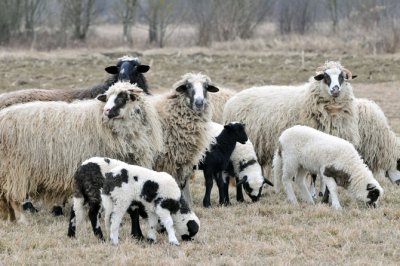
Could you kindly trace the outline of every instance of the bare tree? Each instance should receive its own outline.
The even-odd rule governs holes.
[[[333,32],[336,32],[339,19],[338,14],[338,1],[336,0],[326,0],[326,2],[325,2],[332,20],[332,28]]]
[[[5,44],[9,43],[12,37],[16,35],[20,34],[22,11],[23,6],[21,0],[1,0],[0,3],[0,44]]]
[[[294,1],[288,0],[281,0],[277,2],[278,6],[277,9],[278,25],[279,31],[283,34],[291,33],[293,31],[298,33],[303,34],[309,30],[313,26],[315,22],[315,15],[317,2],[314,0],[298,0]]]
[[[73,29],[73,33],[72,38],[77,40],[84,41],[86,38],[89,27],[95,14],[94,5],[95,0],[61,0],[63,18],[62,19],[62,28],[68,28],[70,24]]]
[[[45,1],[41,0],[23,0],[24,19],[25,35],[30,38],[34,38],[34,32],[37,21],[42,12],[45,5]]]
[[[115,14],[122,23],[123,27],[123,41],[128,44],[132,46],[133,42],[131,31],[132,26],[134,22],[135,15],[136,9],[138,2],[137,0],[120,0],[114,3],[114,12]]]

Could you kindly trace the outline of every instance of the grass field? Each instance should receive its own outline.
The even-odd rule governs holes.
[[[268,187],[259,203],[253,203],[247,198],[244,204],[235,203],[235,190],[231,187],[231,207],[217,207],[217,195],[215,186],[212,195],[213,208],[205,209],[201,207],[204,186],[202,177],[197,177],[192,186],[195,204],[195,210],[201,221],[201,230],[193,242],[182,242],[180,248],[168,245],[166,236],[160,234],[158,243],[151,245],[132,240],[129,235],[130,223],[127,219],[122,227],[120,246],[113,246],[109,243],[101,243],[95,239],[87,222],[86,227],[78,231],[77,239],[69,239],[66,235],[68,223],[67,217],[52,217],[47,208],[41,206],[38,214],[27,214],[29,226],[0,221],[0,265],[92,265],[96,264],[115,265],[149,264],[154,265],[207,265],[211,264],[224,265],[309,265],[313,264],[334,265],[398,265],[400,256],[399,244],[400,234],[400,188],[393,185],[387,180],[379,180],[386,192],[377,209],[369,209],[349,198],[343,189],[338,192],[344,210],[336,211],[325,205],[317,204],[313,206],[302,204],[297,208],[289,205],[283,193],[277,195]],[[145,75],[154,93],[165,91],[183,74],[190,71],[202,71],[209,75],[216,84],[237,90],[264,84],[295,84],[305,82],[314,72],[315,68],[326,60],[339,60],[358,77],[353,83],[356,96],[373,99],[381,106],[395,131],[400,134],[400,54],[374,56],[366,55],[305,53],[216,49],[188,49],[181,50],[166,49],[162,50],[132,51],[125,50],[99,51],[80,50],[76,51],[63,50],[46,53],[0,50],[0,92],[26,88],[45,88],[50,89],[92,86],[106,78],[103,68],[114,63],[118,57],[127,54],[139,56],[144,64],[151,64],[151,70]]]

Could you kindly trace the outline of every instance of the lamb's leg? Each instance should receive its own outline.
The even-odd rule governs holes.
[[[303,200],[307,202],[307,203],[314,204],[314,202],[312,196],[308,190],[306,183],[306,179],[307,171],[300,167],[298,170],[295,180],[296,183],[300,191],[300,194]]]
[[[222,205],[226,205],[225,199],[224,186],[224,182],[222,176],[222,172],[220,172],[215,175],[219,193],[219,204]]]
[[[67,232],[68,237],[75,237],[76,231],[76,217],[74,209],[74,206],[71,206],[69,222],[68,233]]]
[[[100,225],[100,215],[101,203],[99,202],[90,202],[89,205],[89,218],[91,222],[92,227],[95,237],[96,235],[99,239],[104,241],[103,233],[102,233]]]
[[[157,213],[149,212],[148,215],[148,229],[147,240],[150,242],[156,242],[156,230],[158,222],[158,216],[155,214]]]
[[[110,221],[111,215],[113,208],[112,201],[109,195],[101,195],[102,200],[102,204],[104,208],[104,217],[105,227],[108,234],[110,234]]]
[[[324,184],[325,189],[324,194],[321,200],[321,203],[328,204],[329,202],[329,188],[328,190]]]
[[[125,201],[115,200],[112,209],[111,217],[110,234],[110,238],[113,244],[117,245],[119,241],[119,229],[123,216],[127,210],[130,206],[131,203],[129,201]],[[109,199],[111,200],[110,196]]]
[[[70,217],[69,222],[68,236],[71,237],[75,237],[76,231],[76,227],[82,226],[84,218],[84,199],[82,198],[74,197],[73,200],[73,204],[71,207]]]
[[[179,242],[176,237],[173,225],[173,220],[171,216],[170,211],[161,207],[162,206],[157,206],[156,211],[157,214],[160,219],[161,222],[164,226],[167,232],[169,241],[170,244],[179,246],[180,245]]]
[[[286,170],[284,165],[282,173],[282,182],[285,188],[285,189],[289,202],[293,204],[298,204],[298,202],[293,190],[292,183],[292,179],[295,175],[295,173],[289,172],[287,168]]]
[[[139,216],[139,208],[135,207],[130,207],[127,211],[131,218],[131,236],[136,239],[139,240],[143,240],[144,238],[140,227]]]
[[[210,171],[204,170],[203,173],[204,171],[205,184],[206,188],[205,193],[203,200],[203,205],[206,209],[207,208],[211,207],[210,198],[211,192],[213,185],[213,179],[212,174]]]
[[[239,202],[244,202],[243,190],[242,189],[242,184],[237,184],[239,183],[239,179],[240,178],[236,177],[236,200]]]
[[[229,192],[229,186],[230,176],[225,172],[223,172],[222,175],[223,184],[224,192],[224,201],[226,205],[230,205]]]
[[[320,189],[319,196],[324,196],[326,192],[326,186],[324,181],[323,178],[320,178]],[[329,192],[328,193],[329,195]]]
[[[313,174],[311,174],[310,190],[310,193],[313,198],[317,197],[316,196],[316,181],[317,175]]]
[[[328,190],[329,190],[332,203],[332,207],[338,210],[342,209],[342,208],[339,201],[337,193],[337,187],[336,183],[334,179],[330,177],[323,176],[326,185]]]

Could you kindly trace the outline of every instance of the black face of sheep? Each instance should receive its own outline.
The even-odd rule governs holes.
[[[191,220],[187,222],[187,227],[189,234],[185,234],[181,236],[182,240],[187,241],[191,241],[194,236],[196,235],[199,230],[199,226],[197,222],[193,220]]]
[[[99,101],[106,102],[106,103],[103,110],[103,115],[109,119],[121,117],[122,115],[122,111],[126,105],[129,101],[135,101],[137,96],[133,93],[138,93],[142,91],[141,89],[135,88],[134,90],[124,91],[122,91],[116,95],[111,95],[108,100],[106,94],[99,95],[97,98]]]
[[[139,85],[144,79],[143,73],[146,73],[151,67],[147,65],[140,64],[137,58],[129,57],[122,57],[115,66],[110,66],[105,68],[106,72],[113,75],[118,75],[118,81],[122,81],[129,82],[133,84],[135,83]],[[141,88],[146,90],[147,88]],[[144,93],[148,93],[147,91]]]
[[[261,187],[258,188],[258,192],[255,196],[254,190],[250,185],[248,181],[248,177],[246,176],[245,176],[236,184],[239,185],[243,185],[243,188],[252,201],[253,202],[257,202],[259,199],[261,195],[263,185],[266,184],[273,186],[273,183],[266,178],[264,176],[264,180],[261,186]]]
[[[380,192],[378,188],[373,184],[368,184],[366,188],[368,192],[367,198],[370,200],[367,203],[368,206],[376,208],[376,202],[380,195]]]
[[[211,92],[214,93],[219,91],[220,90],[216,87],[210,84],[205,83],[201,81],[196,81],[192,82],[187,82],[184,84],[177,87],[176,90],[177,92],[184,93],[189,100],[188,103],[190,108],[195,111],[200,113],[204,110],[206,103],[207,96],[207,92]]]
[[[341,89],[343,82],[357,77],[356,75],[352,75],[349,70],[341,70],[338,68],[332,68],[326,70],[322,73],[315,76],[314,77],[315,80],[319,81],[323,81],[323,83],[327,86],[328,92],[331,96],[335,98],[339,96],[341,91]]]
[[[233,122],[235,123],[230,123],[224,126],[225,129],[232,132],[234,134],[236,141],[242,144],[245,144],[248,140],[247,133],[246,135],[245,129],[245,125],[241,123],[239,123]]]

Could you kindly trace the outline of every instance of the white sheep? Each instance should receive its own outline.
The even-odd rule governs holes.
[[[93,100],[87,100],[70,103],[62,102],[36,102],[14,105],[0,111],[0,149],[2,156],[0,163],[0,192],[3,196],[2,200],[10,204],[20,218],[20,204],[27,195],[43,200],[47,203],[61,202],[67,199],[72,193],[73,176],[77,167],[82,161],[95,155],[117,158],[148,167],[152,167],[156,156],[163,150],[163,141],[160,120],[154,107],[140,94],[141,90],[131,83],[114,83],[106,93]]]
[[[139,203],[143,205],[148,215],[148,233],[147,237],[151,242],[156,242],[156,228],[159,220],[166,230],[168,235],[169,243],[175,245],[179,245],[179,242],[175,235],[174,223],[179,222],[178,216],[173,215],[181,210],[182,201],[186,207],[186,204],[182,197],[180,188],[172,176],[164,172],[158,172],[134,165],[117,166],[108,173],[107,172],[101,197],[105,211],[105,215],[106,227],[109,228],[110,238],[113,244],[118,244],[119,227],[123,216],[130,207],[132,203],[134,204]],[[193,228],[194,234],[198,231],[201,223],[193,213],[192,218],[192,222],[195,228]]]
[[[215,94],[212,94],[209,96],[211,105],[212,113],[211,121],[216,122],[216,123],[223,124],[223,112],[225,104],[236,92],[232,90],[224,88],[220,88],[219,92]]]
[[[129,166],[127,163],[114,159],[102,157],[93,157],[83,162],[76,172],[74,178],[74,189],[73,204],[71,208],[68,232],[68,237],[75,237],[76,227],[81,226],[84,218],[84,204],[89,206],[88,215],[90,219],[93,231],[98,238],[103,240],[103,234],[99,223],[101,204],[101,190],[103,187],[106,173],[110,172],[114,168],[120,166]],[[191,240],[198,231],[199,226],[197,217],[188,207],[185,201],[181,199],[180,204],[180,208],[178,212],[171,214],[174,218],[174,227],[182,240]],[[127,210],[132,220],[131,235],[139,240],[143,238],[139,222],[139,214],[146,219],[148,215],[144,205],[139,202],[136,202]]]
[[[352,144],[345,140],[306,126],[294,126],[284,131],[279,138],[279,144],[275,154],[273,164],[275,186],[279,185],[279,179],[283,182],[289,201],[294,204],[298,203],[291,184],[293,178],[299,189],[302,199],[309,203],[314,203],[313,199],[306,185],[305,178],[308,172],[315,174],[319,174],[329,190],[331,197],[333,209],[341,209],[337,193],[337,186],[341,186],[348,190],[350,195],[372,206],[376,207],[377,200],[383,194],[383,190],[361,158]]]
[[[241,91],[231,98],[225,105],[223,118],[224,122],[237,121],[246,124],[248,135],[255,147],[256,153],[260,163],[264,169],[264,174],[268,174],[272,163],[273,154],[277,147],[278,139],[283,130],[297,124],[306,125],[322,131],[345,139],[357,146],[361,140],[358,131],[358,116],[355,108],[353,91],[349,81],[355,77],[338,62],[326,62],[322,67],[318,68],[315,76],[311,78],[308,83],[298,86],[271,86],[255,87]]]
[[[176,178],[178,183],[183,190],[183,194],[190,206],[193,205],[189,188],[189,178],[193,172],[193,167],[202,157],[210,142],[211,137],[208,128],[211,116],[211,112],[209,104],[208,92],[214,93],[220,90],[213,84],[208,76],[202,74],[186,73],[174,86],[174,90],[166,94],[153,97],[153,101],[161,119],[164,139],[164,152],[157,158],[154,169],[157,171],[164,171],[170,174]]]

